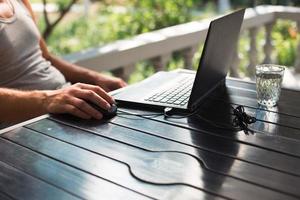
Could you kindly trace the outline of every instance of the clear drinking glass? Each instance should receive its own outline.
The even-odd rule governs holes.
[[[285,67],[283,66],[271,64],[264,64],[260,65],[256,65],[256,85],[257,97],[258,103],[264,106],[271,107],[275,106],[278,102],[281,90],[281,85],[284,73]]]

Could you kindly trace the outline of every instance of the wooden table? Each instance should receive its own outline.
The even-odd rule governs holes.
[[[108,121],[86,121],[66,116],[49,116],[33,122],[29,122],[2,134],[0,140],[0,199],[127,199],[273,199],[300,199],[300,92],[284,89],[278,106],[269,110],[257,109],[255,85],[251,83],[228,79],[227,88],[217,95],[209,97],[202,105],[197,115],[191,117],[179,119],[166,119],[162,116],[141,117],[121,114]],[[258,121],[250,127],[256,132],[247,136],[243,131],[235,131],[216,127],[222,125],[229,125],[233,117],[229,102],[234,106],[238,104],[244,105],[247,113],[256,117]],[[135,113],[148,113],[151,111],[128,109],[126,110]],[[214,124],[207,122],[214,120]]]

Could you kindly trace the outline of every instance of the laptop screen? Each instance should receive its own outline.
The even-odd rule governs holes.
[[[245,10],[246,9],[241,10],[233,13],[221,18],[215,20],[211,22],[207,35],[202,55],[199,64],[197,72],[188,105],[188,109],[194,110],[198,105],[202,99],[210,93],[221,84],[223,83],[228,72],[231,64],[234,51],[236,47]]]

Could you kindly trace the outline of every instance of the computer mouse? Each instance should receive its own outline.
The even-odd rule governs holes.
[[[90,105],[97,110],[103,114],[103,119],[109,119],[115,116],[116,116],[117,112],[117,106],[114,104],[112,104],[110,109],[108,110],[105,109],[93,103],[91,103],[89,102]]]

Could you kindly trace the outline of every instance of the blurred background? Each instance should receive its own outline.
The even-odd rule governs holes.
[[[244,25],[236,51],[230,73],[231,76],[250,80],[254,78],[255,65],[261,63],[275,63],[289,67],[287,85],[299,89],[297,71],[300,71],[300,50],[298,29],[300,25],[300,0],[259,0],[255,1],[245,0],[31,0],[32,6],[38,20],[38,26],[48,44],[50,51],[73,62],[76,62],[86,67],[120,76],[132,83],[139,81],[159,70],[171,70],[179,68],[197,69],[202,47],[205,38],[209,20],[240,8],[248,8]]]

